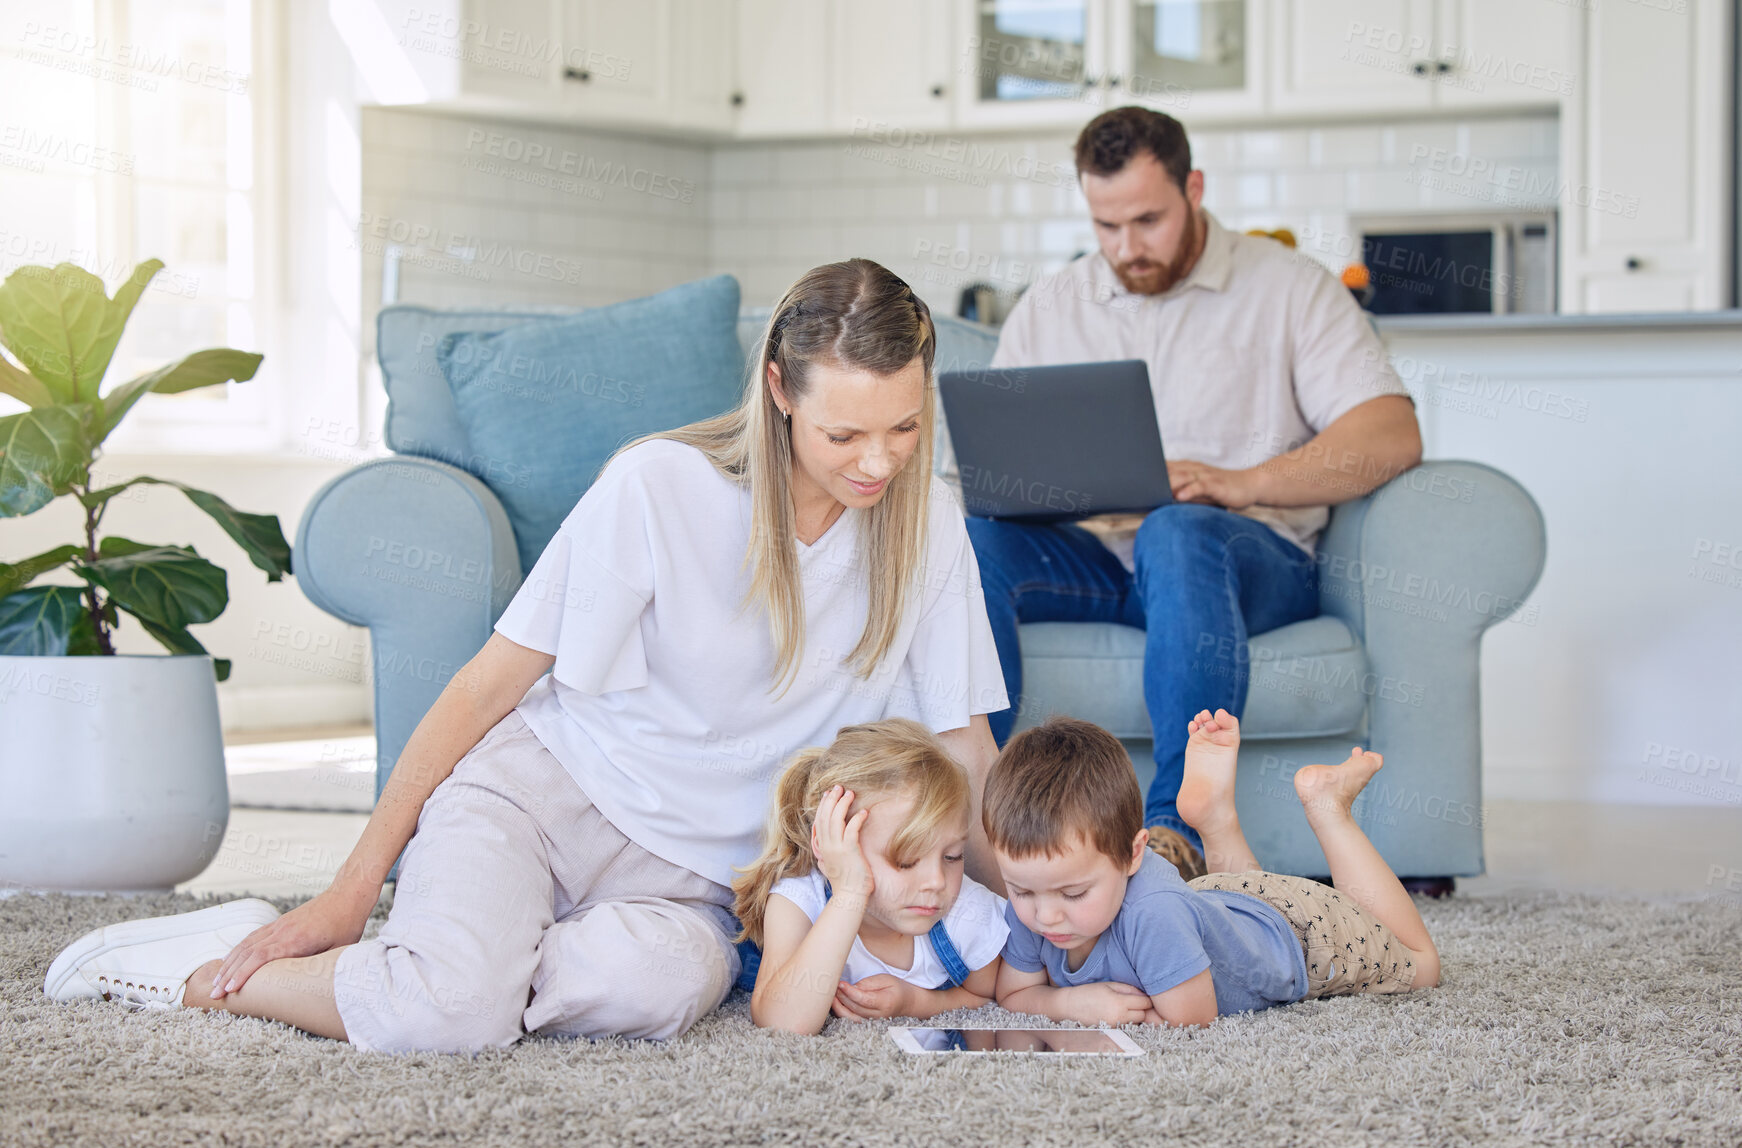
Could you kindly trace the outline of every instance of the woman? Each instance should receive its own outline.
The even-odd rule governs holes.
[[[378,1051],[459,1051],[512,1044],[525,1033],[675,1037],[722,1000],[738,974],[730,880],[755,855],[770,783],[782,760],[803,746],[828,743],[841,726],[903,715],[937,730],[978,786],[996,751],[984,715],[1007,705],[972,552],[955,498],[931,474],[934,332],[928,309],[896,275],[867,260],[816,267],[790,288],[770,318],[755,376],[735,411],[630,444],[612,459],[554,536],[480,652],[454,677],[411,737],[358,844],[329,890],[264,926],[252,901],[99,930],[71,946],[51,967],[45,991],[57,999],[104,996],[262,1016]],[[393,910],[377,939],[358,941],[386,874],[405,846]],[[976,876],[996,880],[983,847],[974,854]]]

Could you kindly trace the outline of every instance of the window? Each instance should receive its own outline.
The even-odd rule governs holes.
[[[269,123],[254,68],[257,22],[252,0],[87,0],[14,6],[0,40],[0,142],[0,196],[8,206],[0,225],[0,277],[25,264],[76,263],[102,278],[110,294],[138,262],[155,256],[167,264],[141,298],[108,372],[110,386],[200,348],[227,345],[268,354],[255,381],[146,399],[108,442],[112,450],[232,451],[276,445],[282,432],[263,269],[272,261],[263,249],[261,126]]]

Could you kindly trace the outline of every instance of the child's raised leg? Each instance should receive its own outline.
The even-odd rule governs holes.
[[[1221,708],[1213,716],[1205,709],[1188,723],[1188,742],[1184,756],[1184,772],[1176,804],[1181,816],[1201,837],[1207,873],[1238,873],[1260,869],[1240,826],[1234,802],[1234,784],[1239,741],[1238,720]]]
[[[1336,765],[1307,765],[1295,773],[1294,784],[1312,828],[1327,858],[1334,886],[1372,914],[1412,951],[1417,968],[1413,987],[1424,988],[1439,984],[1440,958],[1410,895],[1355,821],[1350,810],[1355,799],[1383,763],[1381,755],[1355,747],[1348,760]]]

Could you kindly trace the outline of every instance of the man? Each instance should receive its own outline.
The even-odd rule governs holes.
[[[1314,543],[1332,504],[1358,498],[1420,461],[1421,443],[1412,401],[1388,364],[1382,346],[1348,290],[1321,265],[1270,239],[1233,234],[1201,207],[1204,174],[1193,169],[1185,129],[1165,113],[1123,106],[1091,120],[1076,142],[1076,166],[1101,250],[1040,279],[1024,294],[1004,326],[992,366],[1015,367],[1135,358],[1147,363],[1176,502],[1147,515],[1109,516],[1075,525],[1035,525],[971,518],[968,523],[1012,709],[990,717],[998,744],[1007,741],[1020,705],[1019,621],[1104,621],[1145,628],[1144,695],[1154,729],[1156,770],[1144,811],[1152,842],[1189,877],[1202,866],[1198,836],[1176,813],[1189,717],[1202,709],[1243,714],[1248,682],[1247,637],[1318,614]]]

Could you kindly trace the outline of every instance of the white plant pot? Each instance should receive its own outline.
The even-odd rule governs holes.
[[[229,803],[212,659],[205,655],[139,655],[43,657],[0,655],[0,887],[77,892],[166,890],[199,874],[219,851],[228,825]]]

